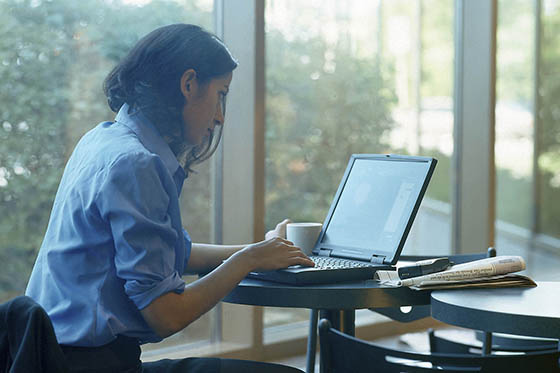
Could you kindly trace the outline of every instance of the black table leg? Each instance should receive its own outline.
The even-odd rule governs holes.
[[[326,318],[330,322],[332,327],[338,330],[341,330],[341,311],[339,310],[321,310],[320,313],[320,319]]]
[[[355,311],[353,310],[342,310],[341,313],[342,324],[340,330],[344,333],[353,336],[355,336]]]
[[[319,311],[315,309],[310,309],[310,320],[307,347],[306,373],[314,373],[316,352],[317,340],[317,333],[318,317]]]
[[[332,326],[332,327],[345,333],[346,334],[353,336],[355,335],[355,310],[320,310],[320,319],[325,318],[329,320]]]
[[[484,332],[484,338],[482,351],[482,355],[486,356],[491,355],[492,345],[492,333],[490,332]]]

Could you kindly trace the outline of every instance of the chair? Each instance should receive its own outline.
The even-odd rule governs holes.
[[[512,336],[497,334],[492,334],[490,352],[498,353],[509,352],[523,353],[558,349],[559,345],[558,340],[516,336]],[[454,341],[441,335],[437,335],[433,328],[428,331],[430,351],[433,353],[455,353],[475,355],[479,355],[484,354],[485,347],[483,343],[485,342],[485,333],[477,331],[476,333],[478,341],[482,342],[482,346],[469,343]]]
[[[51,321],[43,308],[27,296],[20,296],[0,305],[0,372],[39,372],[51,373],[68,372],[67,364],[63,353],[57,341]]]
[[[328,320],[322,319],[319,324],[320,346],[321,372],[332,373],[354,372],[352,373],[371,372],[397,373],[404,372],[506,372],[516,373],[527,372],[560,372],[558,362],[560,351],[556,350],[549,350],[513,355],[499,355],[477,356],[458,354],[449,354],[437,353],[427,354],[390,349],[342,333],[332,328]]]

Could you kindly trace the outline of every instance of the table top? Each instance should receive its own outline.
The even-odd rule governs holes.
[[[407,288],[394,288],[380,285],[377,281],[371,280],[356,282],[351,282],[302,286],[290,285],[254,279],[245,279],[223,300],[230,303],[263,306],[288,307],[329,310],[327,309],[344,310],[386,307],[395,307],[411,305],[425,305],[430,303],[429,292],[412,290]]]
[[[467,328],[486,331],[540,337],[560,338],[560,282],[537,282],[537,287],[529,288],[472,289],[454,290],[436,290],[432,292],[431,297],[432,316],[437,319],[446,323]]]

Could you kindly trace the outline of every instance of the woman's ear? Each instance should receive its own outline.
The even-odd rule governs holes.
[[[196,92],[198,88],[197,81],[196,71],[192,69],[187,69],[183,74],[181,78],[180,84],[180,88],[183,95],[186,99],[193,97]]]

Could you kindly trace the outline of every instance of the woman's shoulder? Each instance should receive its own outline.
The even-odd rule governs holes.
[[[110,162],[117,159],[125,159],[137,157],[144,157],[149,158],[155,155],[147,149],[136,133],[126,126],[118,122],[102,122],[85,135],[81,142],[82,151],[95,155]]]
[[[137,169],[152,170],[157,171],[161,166],[161,161],[158,155],[147,149],[135,133],[126,126],[116,122],[102,122],[84,135],[75,148],[68,162],[67,168],[90,174],[105,174],[117,172],[120,174],[125,173],[135,174]]]

